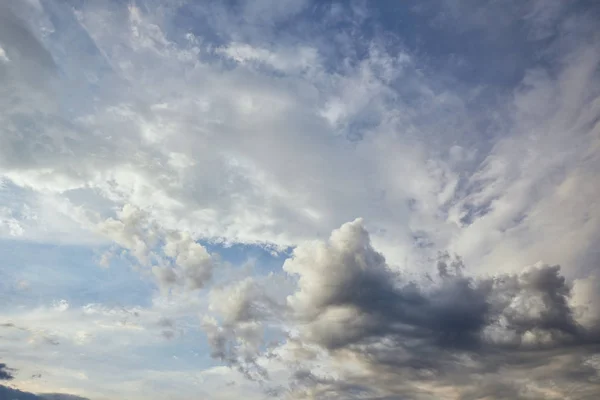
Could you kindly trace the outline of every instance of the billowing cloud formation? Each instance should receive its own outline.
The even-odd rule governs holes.
[[[179,286],[187,290],[201,289],[211,278],[215,262],[204,247],[192,239],[189,233],[185,231],[164,230],[150,220],[148,214],[130,205],[126,204],[118,214],[118,219],[109,218],[98,225],[98,230],[130,253],[140,263],[144,266],[152,266],[152,271],[161,287],[167,290],[175,286]],[[111,258],[110,253],[104,256]]]
[[[450,269],[445,256],[438,263],[438,277],[428,286],[421,288],[391,271],[383,256],[372,248],[369,236],[359,219],[333,232],[328,242],[299,246],[284,266],[285,271],[299,275],[299,290],[287,300],[295,313],[303,322],[306,338],[330,349],[366,342],[372,337],[398,336],[423,340],[439,345],[460,348],[477,347],[481,345],[522,348],[551,346],[573,342],[586,343],[594,339],[593,333],[599,326],[589,325],[585,328],[576,322],[574,312],[569,303],[571,291],[558,266],[537,265],[517,275],[499,275],[492,278],[473,279],[463,275],[460,261],[453,261]],[[597,312],[587,309],[582,318],[594,318],[586,313]]]
[[[298,340],[304,344],[315,344],[328,350],[332,357],[356,361],[366,369],[362,374],[339,380],[307,380],[312,387],[310,393],[335,394],[336,398],[347,398],[359,388],[373,398],[404,396],[411,398],[447,397],[452,398],[540,398],[544,389],[527,389],[527,385],[544,385],[535,379],[556,379],[559,390],[568,388],[565,382],[581,384],[580,393],[595,393],[599,390],[598,371],[586,364],[586,357],[599,352],[598,325],[580,325],[575,319],[575,311],[568,303],[573,297],[557,266],[536,266],[518,275],[501,275],[487,279],[471,279],[458,274],[449,274],[443,262],[436,282],[421,288],[391,273],[385,263],[383,257],[372,249],[366,230],[356,221],[334,232],[327,244],[299,248],[294,258],[286,263],[286,270],[299,274],[299,291],[289,299],[290,305],[302,320]],[[532,381],[502,381],[507,371],[520,371]],[[550,365],[546,371],[543,367],[548,360],[553,360]],[[527,375],[529,368],[537,369],[536,373]]]
[[[561,275],[559,266],[536,265],[517,273],[474,278],[466,275],[461,260],[441,254],[436,264],[437,274],[418,281],[390,269],[382,254],[375,250],[360,218],[334,231],[327,241],[308,242],[297,247],[283,269],[297,278],[297,290],[287,298],[287,310],[283,313],[261,294],[252,290],[251,282],[245,281],[230,289],[228,297],[216,301],[225,321],[222,328],[210,327],[209,334],[222,359],[226,342],[224,334],[234,336],[240,345],[261,342],[255,330],[243,325],[251,320],[252,328],[262,327],[270,314],[285,315],[289,335],[286,344],[274,350],[289,368],[295,365],[290,387],[291,395],[301,398],[443,398],[538,398],[546,393],[549,398],[560,398],[571,384],[577,384],[579,394],[591,394],[600,390],[600,370],[596,364],[600,356],[600,315],[589,299],[590,293],[598,293],[596,278],[592,277],[579,281],[572,288]],[[315,359],[332,370],[314,367],[321,372],[310,371]],[[254,361],[259,353],[255,345],[249,353]],[[344,372],[343,365],[354,364],[354,370]],[[543,388],[553,381],[554,388]]]
[[[14,17],[3,29],[5,54],[6,99],[14,99],[3,110],[2,176],[8,183],[24,190],[23,199],[5,213],[7,235],[48,240],[67,239],[50,232],[69,230],[69,240],[81,242],[96,225],[95,215],[113,219],[112,210],[129,204],[166,229],[186,232],[193,238],[291,247],[306,239],[321,238],[336,227],[360,214],[372,228],[374,238],[394,265],[407,261],[415,269],[438,250],[453,250],[471,264],[508,269],[508,255],[521,258],[518,266],[546,259],[585,270],[587,261],[579,258],[598,233],[598,211],[591,205],[598,192],[591,179],[598,164],[595,139],[597,43],[571,45],[572,38],[585,36],[591,25],[576,10],[562,19],[554,13],[542,14],[536,1],[517,7],[526,19],[495,10],[502,23],[466,1],[431,18],[442,28],[454,18],[465,17],[465,30],[478,32],[488,21],[509,36],[513,24],[533,35],[515,49],[519,80],[497,90],[482,90],[428,65],[399,38],[358,34],[386,12],[366,5],[316,7],[322,21],[304,21],[307,4],[285,7],[286,12],[260,14],[250,5],[234,11],[217,4],[205,7],[169,2],[158,10],[150,6],[83,2],[73,9],[52,0],[36,8],[25,5],[4,6]],[[550,43],[543,62],[520,65],[539,30],[546,30],[559,18],[562,39]],[[269,23],[257,31],[250,22],[268,15],[279,21],[298,18],[298,26],[307,25],[303,35],[279,35]],[[204,23],[178,26],[183,14]],[[567,234],[572,245],[556,245]],[[577,196],[568,188],[585,187]],[[543,67],[545,62],[558,66],[554,71]],[[167,281],[175,279],[166,272],[159,275]],[[542,229],[546,234],[526,239]],[[213,44],[211,35],[224,36]],[[506,49],[490,38],[499,51]],[[65,40],[73,50],[65,52]],[[570,212],[555,212],[566,206]]]
[[[299,291],[288,300],[291,308],[304,321],[303,328],[307,339],[331,349],[367,341],[372,337],[400,334],[415,338],[428,338],[432,341],[459,345],[473,342],[473,336],[486,324],[487,302],[487,286],[472,285],[469,279],[450,275],[442,268],[442,282],[425,294],[412,283],[401,283],[396,275],[389,268],[383,256],[372,248],[369,236],[359,219],[333,232],[328,242],[299,247],[295,250],[291,259],[284,264],[285,271],[299,275]]]
[[[235,367],[247,377],[253,380],[262,380],[268,378],[266,369],[256,362],[265,345],[265,331],[268,323],[281,320],[283,309],[282,305],[269,296],[263,284],[251,278],[247,278],[222,288],[213,289],[210,302],[210,310],[219,317],[205,316],[201,324],[207,335],[209,343],[213,349],[212,356],[225,362],[229,365]]]

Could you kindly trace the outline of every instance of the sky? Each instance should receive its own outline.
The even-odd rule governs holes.
[[[0,9],[0,400],[16,398],[66,400],[311,399],[318,400],[593,399],[600,393],[600,51],[600,3],[592,0],[379,0],[1,0]]]

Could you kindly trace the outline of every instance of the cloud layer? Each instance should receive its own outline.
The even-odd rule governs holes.
[[[600,392],[600,260],[596,246],[600,238],[600,51],[599,8],[592,3],[554,0],[381,2],[284,0],[188,1],[184,0],[90,1],[27,0],[0,3],[0,249],[5,249],[0,274],[0,347],[6,364],[0,364],[0,377],[29,392],[69,392],[100,400],[118,398],[230,398],[381,399],[489,399],[585,398]]]

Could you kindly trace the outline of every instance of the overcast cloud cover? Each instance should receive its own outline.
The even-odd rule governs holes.
[[[600,8],[596,1],[528,0],[372,1],[248,0],[2,0],[0,10],[0,399],[18,396],[29,399],[371,399],[594,399],[600,394]]]

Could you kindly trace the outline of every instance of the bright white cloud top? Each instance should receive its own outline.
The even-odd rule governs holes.
[[[90,400],[141,399],[566,399],[595,398],[600,392],[600,117],[600,10],[594,1],[376,1],[243,0],[227,1],[144,0],[7,0],[0,3],[0,276],[0,397],[13,398],[16,391],[80,396]]]

